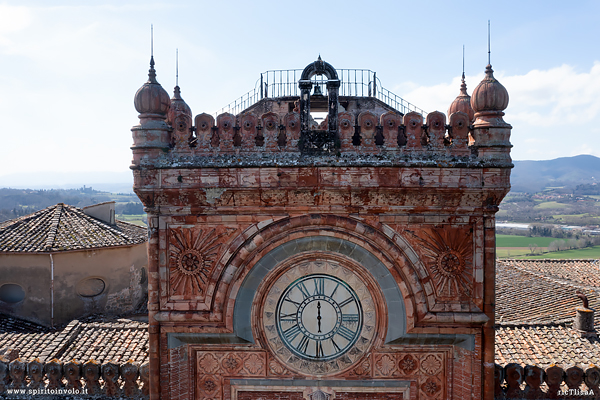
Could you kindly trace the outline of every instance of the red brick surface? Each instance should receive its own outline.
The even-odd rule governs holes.
[[[167,333],[233,334],[235,301],[245,279],[269,252],[291,240],[310,237],[333,237],[369,252],[384,266],[391,282],[398,287],[406,312],[406,331],[412,335],[435,334],[469,334],[475,337],[474,351],[442,344],[384,344],[387,320],[385,299],[365,268],[346,259],[346,265],[367,282],[366,289],[381,306],[376,310],[375,339],[366,342],[364,352],[344,368],[332,369],[327,379],[408,381],[411,399],[492,399],[494,383],[495,254],[494,215],[510,187],[510,126],[503,122],[501,110],[479,113],[473,126],[464,113],[447,117],[438,111],[428,115],[426,122],[418,113],[396,114],[378,109],[345,110],[338,115],[340,145],[335,154],[314,156],[299,153],[300,125],[299,114],[272,101],[268,110],[249,109],[241,115],[221,114],[215,120],[206,114],[197,116],[189,147],[180,139],[172,149],[171,128],[152,115],[143,117],[140,126],[134,128],[134,189],[154,219],[150,231],[149,256],[150,260],[149,293],[152,400],[193,398],[202,399],[231,399],[230,379],[321,379],[320,373],[286,364],[264,341],[261,309],[270,274],[253,295],[251,322],[256,343],[245,345],[190,344],[177,349],[167,350]],[[296,399],[305,388],[296,392],[240,392],[240,399]],[[340,389],[335,399],[398,399],[399,393],[359,393]],[[312,262],[330,258],[344,263],[342,256],[333,249],[308,255]],[[282,274],[296,256],[287,256],[287,260],[278,260],[271,274]]]
[[[254,391],[250,392],[240,392],[238,395],[238,400],[253,400],[257,399],[272,400],[305,400],[302,392],[291,393],[289,392],[269,392]]]

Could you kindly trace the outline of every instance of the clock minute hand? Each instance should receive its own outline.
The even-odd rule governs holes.
[[[318,329],[318,333],[321,333],[321,316],[320,311],[321,307],[320,302],[319,300],[317,303],[318,316],[317,314]]]

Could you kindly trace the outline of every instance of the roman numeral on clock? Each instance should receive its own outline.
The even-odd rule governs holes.
[[[293,341],[300,332],[300,328],[297,324],[295,325],[283,332],[283,334],[288,342],[289,342]]]
[[[306,336],[303,336],[298,345],[297,348],[300,352],[305,353],[309,344],[310,339]]]
[[[280,315],[280,321],[283,322],[295,322],[296,320],[296,313],[290,313],[292,314],[288,314]]]
[[[300,305],[300,303],[293,300],[289,298],[289,295],[285,297],[284,300],[285,301],[289,302],[293,304],[297,307],[301,306]]]
[[[324,291],[325,279],[321,277],[314,279],[315,290],[314,291],[314,295],[324,295]]]
[[[316,356],[317,358],[324,357],[324,353],[322,343],[319,339],[315,342],[316,346],[316,352],[315,350]]]
[[[339,305],[340,309],[341,308],[354,301],[355,301],[354,297],[351,296],[345,300],[341,303]]]
[[[355,334],[356,333],[352,331],[345,326],[343,325],[342,324],[337,332],[337,334],[338,334],[344,338],[349,341],[352,341],[353,338]]]
[[[357,314],[345,314],[343,315],[342,316],[342,323],[346,322],[347,323],[355,323],[359,321],[359,315]]]
[[[303,299],[305,299],[311,296],[309,292],[304,283],[305,282],[301,282],[299,283],[298,283],[297,287],[301,292],[303,296]]]
[[[329,340],[331,340],[333,346],[335,347],[337,353],[338,352],[341,350],[341,349],[334,340],[333,337]]]

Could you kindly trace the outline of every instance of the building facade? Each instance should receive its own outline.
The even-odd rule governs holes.
[[[494,395],[494,328],[495,212],[510,187],[510,125],[502,120],[509,96],[488,65],[485,77],[469,99],[465,86],[448,111],[449,117],[440,112],[424,114],[397,107],[371,77],[365,83],[367,94],[351,92],[350,78],[319,58],[299,73],[292,83],[295,92],[274,92],[277,85],[260,81],[261,99],[238,112],[194,116],[176,88],[172,99],[158,83],[152,59],[148,82],[134,96],[141,124],[132,127],[134,189],[147,209],[149,228],[149,351],[151,399],[492,399]]]
[[[82,209],[61,203],[13,220],[6,221],[0,224],[0,312],[51,327],[67,324],[73,320],[97,313],[117,315],[131,312],[146,300],[147,292],[147,237],[145,228],[115,219],[115,202],[108,202],[86,207]]]

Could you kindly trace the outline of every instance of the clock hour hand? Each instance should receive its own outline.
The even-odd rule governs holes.
[[[321,316],[320,311],[321,307],[320,302],[319,300],[317,303],[318,316],[317,314],[318,329],[318,333],[321,333]]]

